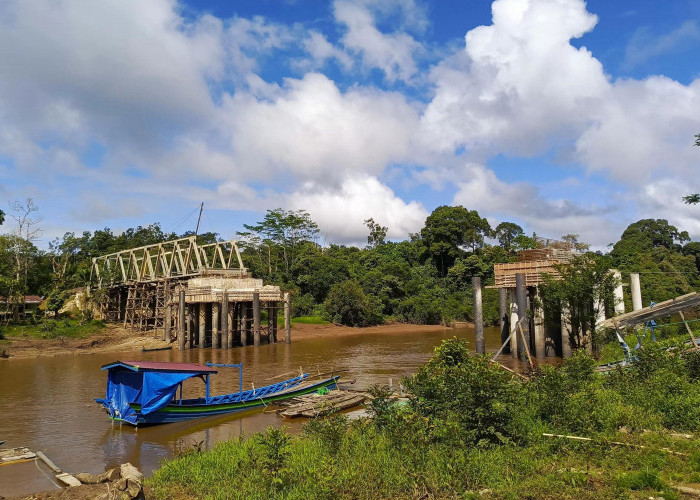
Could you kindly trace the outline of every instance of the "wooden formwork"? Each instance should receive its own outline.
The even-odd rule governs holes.
[[[559,279],[560,275],[554,266],[561,263],[557,260],[539,260],[541,261],[518,262],[514,263],[494,264],[494,268],[495,282],[492,288],[514,288],[516,285],[516,274],[525,273],[525,286],[536,286],[543,283],[543,274],[547,274]]]

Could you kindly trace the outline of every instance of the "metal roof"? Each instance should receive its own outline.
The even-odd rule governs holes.
[[[189,372],[198,374],[201,373],[219,373],[216,369],[199,364],[191,363],[152,362],[144,361],[117,361],[115,362],[106,364],[102,366],[102,370],[106,370],[119,367],[125,368],[134,371],[148,371],[171,372]]]

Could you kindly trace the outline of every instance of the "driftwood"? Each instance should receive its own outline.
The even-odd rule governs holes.
[[[690,454],[675,451],[665,448],[650,448],[646,446],[616,441],[598,440],[591,438],[576,436],[543,433],[542,435],[546,437],[553,437],[586,442],[591,442],[611,445],[628,447],[638,449],[643,449],[653,451],[660,451],[674,455],[687,457]]]

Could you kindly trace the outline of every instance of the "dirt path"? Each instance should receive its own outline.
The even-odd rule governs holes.
[[[6,343],[0,345],[0,349],[4,349],[10,357],[5,359],[17,359],[52,356],[71,354],[85,354],[124,351],[139,351],[144,348],[151,349],[172,346],[176,349],[176,344],[167,343],[156,338],[154,332],[147,332],[135,333],[116,325],[108,325],[106,329],[96,334],[84,339],[61,338],[57,339],[48,339],[12,338]],[[446,326],[438,325],[392,324],[363,328],[356,328],[333,324],[323,325],[297,324],[292,327],[292,341],[329,336],[349,336],[380,333],[385,334],[404,334],[440,331],[445,330]],[[278,338],[283,339],[283,331]]]

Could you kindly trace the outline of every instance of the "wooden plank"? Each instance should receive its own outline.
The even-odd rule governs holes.
[[[637,325],[659,317],[672,314],[700,305],[700,294],[693,292],[692,293],[681,296],[635,311],[627,313],[608,319],[602,323],[605,328],[620,328]]]

